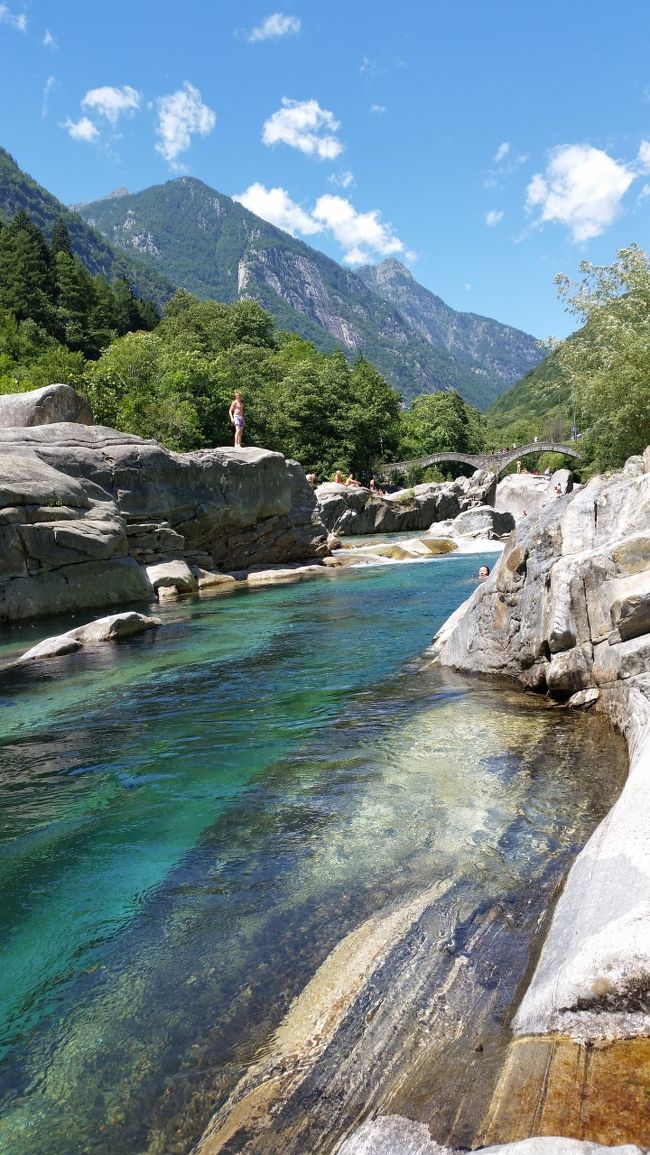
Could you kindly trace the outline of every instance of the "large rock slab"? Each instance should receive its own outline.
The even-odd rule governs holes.
[[[161,623],[160,619],[134,612],[125,612],[103,617],[54,637],[45,639],[30,649],[17,660],[17,665],[38,660],[43,660],[68,654],[89,645],[119,641],[159,627]]]
[[[530,516],[537,516],[544,507],[554,502],[558,497],[573,490],[573,476],[569,470],[563,469],[557,471],[551,476],[524,473],[507,475],[496,487],[495,508],[498,512],[509,513],[517,520]]]
[[[0,622],[98,605],[112,605],[153,596],[152,584],[135,562],[147,567],[176,559],[187,566],[229,570],[308,560],[328,556],[327,533],[318,515],[315,496],[299,464],[262,448],[203,450],[186,454],[171,453],[157,443],[103,427],[65,422],[21,428],[0,428]],[[95,584],[83,590],[83,574],[93,574]],[[92,562],[96,568],[83,571]]]
[[[122,557],[99,561],[83,561],[54,570],[0,582],[0,622],[13,622],[83,609],[121,605],[141,601],[151,601],[155,595],[152,587],[141,567],[131,558]]]

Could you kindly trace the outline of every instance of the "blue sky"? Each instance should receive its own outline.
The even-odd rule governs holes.
[[[558,271],[576,277],[582,259],[606,265],[632,240],[646,248],[650,207],[650,4],[644,0],[599,5],[592,0],[546,0],[544,6],[511,0],[337,0],[268,4],[245,0],[110,0],[10,0],[0,3],[0,142],[32,176],[67,204],[95,199],[121,186],[132,192],[188,172],[348,265],[396,255],[419,280],[454,307],[498,318],[541,337],[565,335],[574,325],[556,299],[553,277]]]

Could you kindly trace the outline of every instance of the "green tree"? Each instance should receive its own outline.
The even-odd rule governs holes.
[[[0,305],[12,313],[18,321],[31,319],[51,330],[55,321],[54,309],[55,289],[52,255],[40,232],[25,213],[21,211],[0,234]]]
[[[448,450],[471,454],[481,452],[485,444],[484,422],[477,410],[467,404],[455,389],[431,394],[422,394],[415,399],[410,409],[403,413],[400,452],[405,458],[420,457]]]
[[[62,217],[59,216],[53,227],[50,245],[51,252],[55,258],[58,253],[64,253],[72,257],[72,248],[70,236],[66,225]]]
[[[615,262],[609,266],[596,266],[584,261],[580,267],[582,278],[577,284],[564,275],[556,277],[558,292],[568,311],[580,319],[585,327],[557,347],[554,353],[564,375],[566,389],[573,395],[582,428],[586,431],[582,446],[586,474],[618,467],[631,455],[640,453],[650,442],[650,262],[646,253],[635,244],[619,251]]]

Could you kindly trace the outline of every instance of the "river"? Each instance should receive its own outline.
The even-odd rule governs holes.
[[[55,660],[44,671],[5,672],[0,682],[0,901],[3,953],[0,999],[0,1149],[16,1155],[170,1155],[187,1153],[242,1078],[273,1055],[277,1031],[295,1000],[341,940],[377,914],[387,918],[435,887],[438,897],[417,924],[418,993],[410,996],[397,953],[388,958],[372,1043],[366,1030],[359,1086],[346,1090],[344,1067],[359,1040],[358,1017],[338,1022],[327,1061],[312,1069],[284,1115],[260,1142],[260,1152],[329,1151],[363,1109],[363,1096],[431,1118],[433,1094],[420,1065],[438,989],[427,934],[453,958],[480,909],[513,910],[527,928],[507,944],[508,974],[491,979],[500,1001],[485,1049],[502,1045],[508,1010],[536,947],[538,924],[572,859],[619,792],[625,770],[624,746],[598,723],[560,711],[516,691],[432,670],[421,656],[437,627],[472,590],[481,555],[450,556],[418,564],[394,564],[332,573],[317,581],[182,602],[162,609],[163,628],[127,642]],[[3,658],[45,635],[43,624],[5,632]],[[319,1078],[339,1097],[319,1124]],[[389,1017],[390,991],[404,987],[406,1012]],[[311,1116],[317,1137],[301,1148]],[[394,1070],[386,1061],[389,1026]],[[462,1047],[454,1062],[466,1071]]]

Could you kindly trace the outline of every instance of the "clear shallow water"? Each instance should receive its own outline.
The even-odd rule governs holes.
[[[481,556],[451,556],[422,565],[383,567],[265,591],[186,603],[164,611],[165,629],[115,648],[58,660],[44,681],[28,672],[5,677],[0,689],[2,732],[0,753],[0,896],[2,913],[3,981],[0,996],[0,1150],[57,1155],[185,1151],[248,1064],[263,1051],[288,1006],[340,938],[369,915],[436,882],[464,875],[493,895],[525,884],[526,865],[561,847],[568,860],[612,800],[589,776],[598,761],[586,743],[582,761],[576,760],[577,719],[521,704],[521,696],[429,672],[417,658],[440,623],[471,591]]]

